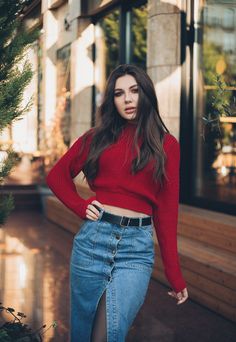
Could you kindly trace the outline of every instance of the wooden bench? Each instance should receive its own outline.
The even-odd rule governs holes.
[[[190,298],[227,318],[236,322],[236,221],[236,217],[180,204],[178,228],[178,248],[182,272],[186,280]],[[52,196],[47,199],[46,212],[47,218],[73,233],[78,232],[83,221],[63,205],[59,200]],[[156,236],[154,235],[156,258],[153,274],[153,278],[168,286],[170,286],[165,277],[164,273]],[[87,198],[92,195],[91,191],[85,186],[78,185],[78,190],[83,198]]]

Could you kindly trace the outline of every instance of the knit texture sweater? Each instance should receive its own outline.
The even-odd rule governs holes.
[[[178,292],[182,290],[186,287],[180,268],[177,245],[177,231],[179,196],[179,180],[180,150],[179,143],[173,135],[166,133],[164,137],[163,146],[167,159],[165,167],[167,178],[169,180],[164,180],[164,185],[162,188],[159,182],[155,182],[153,178],[154,165],[154,161],[150,160],[146,166],[135,174],[131,173],[131,162],[135,155],[132,149],[132,141],[135,130],[135,125],[128,123],[124,128],[117,141],[105,149],[99,157],[98,172],[96,177],[92,184],[88,182],[91,189],[96,195],[85,200],[77,193],[73,178],[83,171],[83,167],[88,155],[93,133],[93,127],[89,131],[85,146],[81,155],[82,140],[85,134],[79,137],[75,142],[54,166],[50,171],[47,177],[47,184],[58,198],[70,209],[82,219],[86,219],[86,210],[88,205],[95,199],[104,204],[120,207],[132,210],[152,216],[160,250],[166,277],[173,289]],[[139,140],[139,147],[142,141]]]

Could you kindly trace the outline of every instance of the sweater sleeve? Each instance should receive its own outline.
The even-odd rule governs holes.
[[[163,186],[157,194],[157,205],[154,209],[153,215],[153,219],[156,232],[165,273],[167,279],[174,290],[174,291],[178,293],[186,287],[185,279],[184,281],[180,268],[177,246],[177,230],[178,218],[179,196],[179,179],[180,157],[180,147],[178,142],[173,135],[169,135],[169,142],[166,151],[167,160],[166,161],[166,172],[167,180],[165,179],[163,183]]]
[[[76,214],[83,219],[87,218],[86,217],[86,211],[87,205],[93,201],[97,196],[93,196],[86,200],[81,197],[77,192],[76,187],[72,179],[77,176],[82,169],[88,155],[89,149],[89,143],[91,139],[91,134],[88,134],[88,138],[82,153],[79,154],[82,146],[82,142],[84,137],[87,132],[79,137],[75,142],[68,150],[56,163],[47,175],[46,180],[48,186],[53,192],[61,201],[63,203]]]

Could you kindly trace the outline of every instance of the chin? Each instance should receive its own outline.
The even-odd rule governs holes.
[[[128,121],[132,121],[136,119],[136,114],[135,116],[131,117],[133,116],[124,116],[122,117]]]

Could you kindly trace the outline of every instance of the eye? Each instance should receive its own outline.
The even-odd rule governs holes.
[[[134,93],[138,93],[139,89],[138,91],[138,88],[133,88],[132,91]]]
[[[117,92],[113,95],[116,97],[118,97],[122,95],[122,92]]]

